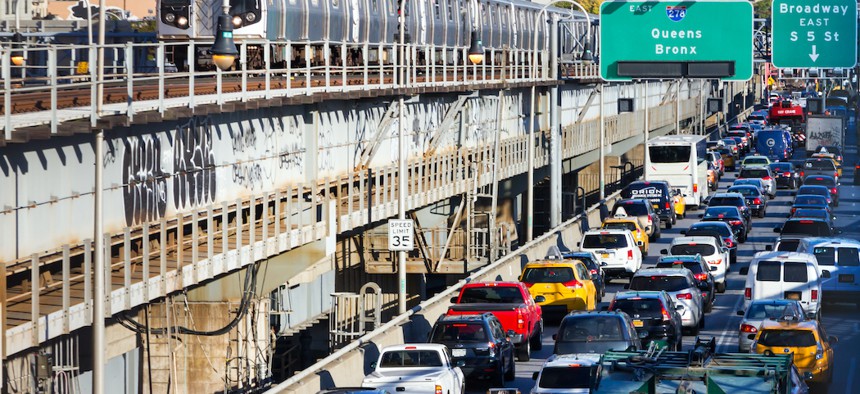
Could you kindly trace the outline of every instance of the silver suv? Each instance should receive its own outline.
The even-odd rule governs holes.
[[[775,197],[777,188],[776,181],[770,168],[768,167],[761,167],[758,166],[754,167],[742,167],[736,179],[761,179],[764,185],[765,190],[764,191],[771,199]]]
[[[639,270],[631,279],[630,284],[624,287],[633,290],[666,291],[676,302],[684,307],[679,313],[682,321],[682,327],[689,329],[693,335],[697,335],[700,329],[704,327],[705,321],[703,299],[701,292],[697,286],[697,282],[691,271],[686,268],[651,268]]]

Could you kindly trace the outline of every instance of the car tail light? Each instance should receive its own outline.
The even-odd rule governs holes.
[[[813,301],[817,301],[818,299],[818,290],[811,290],[811,298]]]
[[[598,273],[597,269],[591,269],[590,272],[593,275],[597,275]]]
[[[799,174],[802,179],[804,176],[804,171],[800,171]]]
[[[496,344],[493,342],[488,342],[487,344],[489,349],[492,351],[495,350]]]
[[[792,215],[796,212],[797,208],[793,208],[795,207],[791,208],[790,214]]]
[[[665,204],[665,209],[670,209],[670,205],[668,201]]]
[[[525,322],[523,318],[523,313],[522,309],[517,309],[517,328],[520,329],[524,329]]]
[[[742,223],[742,221],[738,220],[731,220],[729,223],[732,225],[741,225]]]
[[[684,299],[691,300],[692,298],[692,294],[690,293],[681,293],[676,295],[676,297],[679,299]]]
[[[576,280],[573,280],[568,282],[564,282],[563,285],[569,289],[574,290],[583,288],[583,287],[582,283]]]
[[[754,204],[761,204],[761,199],[759,198],[754,198],[753,203]]]
[[[661,309],[662,316],[662,320],[665,321],[670,321],[671,319],[671,317],[665,307],[662,307]]]
[[[435,385],[435,394],[443,394],[443,390],[441,385]]]
[[[747,287],[744,291],[744,297],[747,299],[751,299],[751,288]]]
[[[710,264],[719,265],[723,262],[722,261],[721,259],[716,259],[714,260],[709,262]]]
[[[731,238],[725,238],[724,241],[729,248],[733,247],[734,245],[734,244]]]
[[[786,172],[782,174],[785,176],[789,176],[791,175],[790,172]]]
[[[837,187],[836,189],[835,187],[831,189],[831,193],[835,195],[836,193],[837,195]]]
[[[834,175],[834,178],[838,177],[838,172],[834,172],[833,177]]]
[[[769,176],[764,176],[766,177],[762,177],[761,179],[766,181],[770,181],[772,178]]]
[[[633,260],[633,253],[632,249],[631,249],[627,251],[627,259],[629,260]]]
[[[742,324],[740,330],[745,333],[756,333],[759,331],[758,330],[755,326],[748,324]]]
[[[707,280],[707,273],[697,273],[696,275],[695,273],[695,278],[700,281],[704,281]]]
[[[695,183],[693,185],[693,191],[694,193],[698,192],[698,185],[699,184]]]

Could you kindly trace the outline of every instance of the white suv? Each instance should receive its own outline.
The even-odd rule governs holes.
[[[577,244],[581,251],[593,252],[596,256],[607,277],[607,282],[610,277],[630,277],[642,266],[642,253],[630,230],[614,229],[590,230],[583,235],[581,242]]]
[[[692,255],[701,254],[708,265],[714,278],[716,291],[721,293],[725,292],[726,286],[726,278],[730,262],[730,250],[717,243],[717,241],[714,237],[700,236],[693,236],[689,237],[678,237],[673,239],[669,249],[660,250],[662,255]]]

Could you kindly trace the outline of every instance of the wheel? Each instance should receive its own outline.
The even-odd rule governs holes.
[[[726,290],[726,286],[725,282],[723,283],[717,283],[716,285],[716,289],[718,293],[724,293]]]
[[[539,326],[538,330],[530,339],[530,345],[536,350],[541,350],[542,348],[542,332],[543,324],[542,319],[540,323],[539,321]]]
[[[671,229],[673,224],[672,221],[666,221],[665,228],[667,229]]]
[[[757,216],[760,218],[764,218],[765,216],[765,209],[763,208],[761,209],[760,209]]]
[[[512,357],[509,361],[510,365],[509,369],[505,372],[504,376],[504,380],[507,381],[511,381],[515,379],[516,364]]]
[[[699,329],[703,329],[705,326],[705,317],[703,312],[700,317],[699,323],[697,327],[697,332]]]
[[[698,323],[697,325],[693,326],[694,327],[689,328],[689,332],[691,336],[696,336],[698,335],[700,331],[700,327]],[[700,320],[701,322],[701,319]]]
[[[523,344],[518,350],[517,348],[517,360],[520,361],[529,361],[530,359],[531,344],[531,340],[526,340]]]
[[[737,263],[737,256],[736,251],[733,250],[730,254],[730,264],[734,265],[735,264]]]
[[[490,388],[498,388],[505,387],[506,378],[506,374],[503,370],[503,365],[500,365],[499,371],[491,378],[490,383]]]
[[[712,312],[713,308],[714,297],[711,297],[711,298],[704,307],[704,311],[705,313],[709,313]]]

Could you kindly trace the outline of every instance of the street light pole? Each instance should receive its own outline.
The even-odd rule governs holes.
[[[92,324],[93,336],[92,345],[93,357],[92,394],[104,394],[105,336],[105,264],[103,218],[103,178],[104,156],[103,152],[104,138],[104,130],[100,129],[96,132],[94,149],[95,155],[94,222],[94,255],[93,318]]]
[[[402,92],[399,96],[398,125],[398,219],[403,220],[406,218],[406,167],[404,114],[405,112],[405,104]],[[401,0],[401,10],[399,17],[399,41],[400,47],[398,53],[398,61],[400,67],[398,69],[398,87],[402,90],[405,86],[405,68],[406,64],[405,57],[405,12],[402,8],[407,5]],[[399,314],[405,313],[407,308],[406,275],[406,251],[398,251],[398,308]]]
[[[96,110],[99,115],[102,111],[103,101],[104,94],[105,62],[104,44],[105,46],[106,16],[105,12],[106,4],[106,0],[99,0],[99,13],[98,17],[99,23],[98,39],[97,62],[97,97]]]

